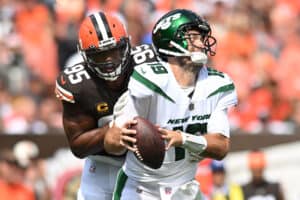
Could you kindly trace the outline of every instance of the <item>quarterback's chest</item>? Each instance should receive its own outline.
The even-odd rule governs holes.
[[[215,102],[207,100],[203,100],[195,101],[189,100],[180,102],[176,102],[160,101],[157,102],[158,108],[156,111],[156,123],[157,123],[164,127],[172,129],[178,129],[185,130],[189,126],[205,126],[202,124],[207,124],[212,112],[215,108]]]

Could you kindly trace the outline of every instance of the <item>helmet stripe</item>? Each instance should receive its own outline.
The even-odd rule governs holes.
[[[107,23],[106,18],[100,15],[104,13],[97,13],[93,15],[91,15],[91,19],[94,26],[96,30],[99,41],[103,40],[107,40],[109,38],[108,33],[112,34]],[[105,24],[106,22],[106,26]]]
[[[101,41],[103,38],[102,34],[99,28],[97,21],[95,17],[95,15],[91,15],[90,18],[96,31],[97,36],[99,41]]]
[[[95,14],[95,17],[99,28],[103,37],[103,40],[107,40],[108,38],[107,31],[106,29],[103,21],[99,14],[97,14],[99,13]]]
[[[104,13],[100,12],[100,14],[101,18],[106,30],[108,38],[114,37],[113,36],[107,20],[106,15],[105,17]]]

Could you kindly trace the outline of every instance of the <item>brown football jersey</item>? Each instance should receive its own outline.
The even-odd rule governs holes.
[[[112,117],[114,105],[118,99],[127,89],[128,82],[134,66],[147,62],[154,62],[158,60],[151,45],[143,45],[132,48],[129,64],[122,75],[125,76],[125,80],[119,89],[113,90],[108,88],[105,81],[91,72],[84,62],[76,64],[70,67],[65,68],[59,75],[56,81],[56,86],[55,91],[56,97],[62,101],[64,107],[66,106],[75,108],[86,115],[91,116],[97,123],[98,127],[102,126],[108,121],[103,119],[105,118]]]

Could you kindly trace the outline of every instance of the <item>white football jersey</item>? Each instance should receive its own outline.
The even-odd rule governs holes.
[[[134,102],[134,106],[128,106],[127,110],[125,109],[122,121],[126,121],[124,118],[130,119],[136,115],[142,116],[153,123],[170,130],[180,130],[192,134],[199,135],[204,134],[218,130],[218,123],[209,121],[213,113],[224,110],[237,103],[237,97],[234,85],[231,79],[225,74],[216,70],[207,67],[203,67],[198,75],[196,84],[193,93],[188,96],[180,86],[176,80],[167,62],[158,62],[140,65],[135,68],[128,86],[130,97],[130,101]],[[132,152],[128,152],[123,169],[127,175],[137,181],[148,182],[157,181],[161,184],[180,184],[185,182],[194,178],[195,173],[197,166],[197,162],[190,159],[189,154],[184,148],[178,147],[172,147],[166,152],[163,164],[160,169],[152,169],[144,165],[136,158]],[[225,130],[220,133],[229,138],[229,130]]]

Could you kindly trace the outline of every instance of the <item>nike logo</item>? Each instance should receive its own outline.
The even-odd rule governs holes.
[[[65,80],[63,75],[61,75],[61,81],[62,85],[65,85],[67,81]]]

